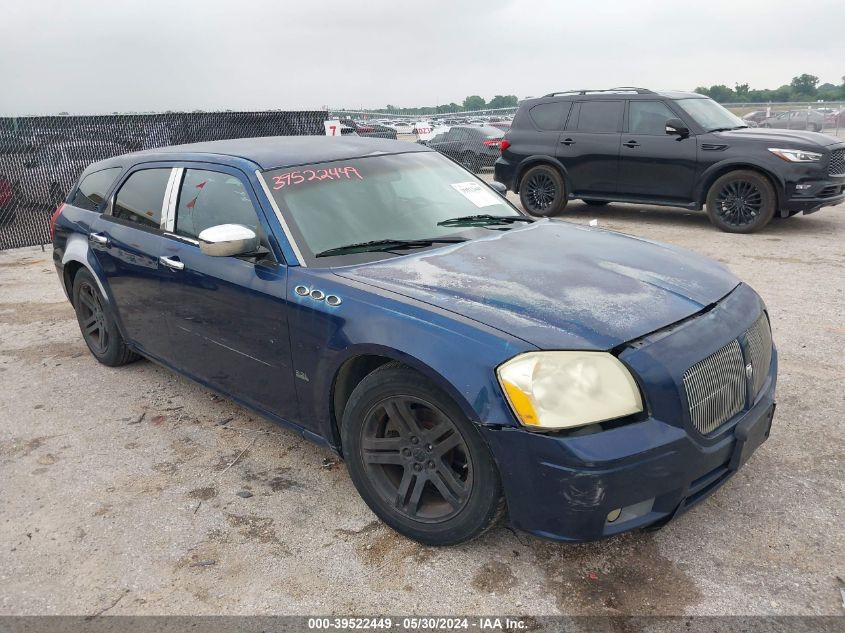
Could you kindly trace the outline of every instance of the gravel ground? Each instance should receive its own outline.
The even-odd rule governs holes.
[[[702,213],[624,205],[595,209],[576,202],[568,206],[566,218],[677,244],[719,259],[760,292],[770,309],[781,360],[778,407],[771,438],[730,482],[700,506],[658,532],[629,534],[598,543],[573,546],[539,540],[500,526],[473,542],[452,548],[432,549],[404,539],[377,521],[357,495],[343,467],[327,452],[147,360],[114,370],[97,364],[86,350],[47,253],[35,248],[0,252],[0,474],[0,614],[335,614],[484,613],[559,614],[843,614],[836,575],[845,576],[844,458],[845,446],[845,206],[774,223],[765,232],[750,236],[727,235],[712,228]]]

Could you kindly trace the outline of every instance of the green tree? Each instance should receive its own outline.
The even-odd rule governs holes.
[[[741,102],[749,102],[749,97],[750,87],[748,83],[742,84],[736,84],[734,89],[736,101]]]
[[[736,96],[733,90],[724,85],[713,85],[708,90],[708,95],[714,100],[720,103],[732,102],[736,100]]]
[[[475,95],[465,97],[463,104],[463,108],[466,110],[480,110],[486,108],[486,102],[481,96]]]
[[[819,78],[813,75],[803,74],[792,79],[790,86],[792,90],[792,98],[797,99],[814,99],[817,92],[817,86],[819,82]]]
[[[487,107],[492,108],[502,108],[517,107],[519,100],[515,95],[497,95],[487,103]]]

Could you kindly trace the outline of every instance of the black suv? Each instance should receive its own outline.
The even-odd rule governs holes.
[[[776,214],[783,218],[800,212],[809,213],[845,200],[845,142],[832,136],[811,132],[749,128],[743,121],[707,97],[695,93],[657,92],[641,88],[557,92],[522,102],[501,145],[502,154],[495,164],[495,178],[520,195],[524,209],[535,216],[550,216],[560,212],[570,199],[579,198],[591,205],[604,205],[611,201],[657,204],[694,209],[705,207],[712,223],[726,232],[749,233],[763,228]]]

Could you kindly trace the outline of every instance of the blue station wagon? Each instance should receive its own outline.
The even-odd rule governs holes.
[[[447,158],[421,145],[367,138],[279,137],[230,140],[163,148],[116,157],[89,166],[53,217],[55,265],[91,353],[101,362],[114,367],[143,356],[172,369],[341,454],[355,486],[374,513],[398,532],[426,544],[453,544],[478,536],[505,513],[514,527],[551,539],[586,542],[636,528],[661,526],[712,493],[743,465],[769,434],[774,408],[777,359],[765,306],[756,292],[714,261],[674,247],[557,220],[531,218],[509,204],[499,184],[489,185]]]

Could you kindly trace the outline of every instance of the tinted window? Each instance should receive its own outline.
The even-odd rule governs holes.
[[[571,102],[558,102],[535,105],[529,112],[531,118],[539,129],[544,130],[557,130],[561,129],[563,118],[564,106],[569,107]]]
[[[78,187],[71,202],[72,205],[94,211],[105,199],[106,194],[122,169],[120,167],[107,169],[92,173],[83,178]]]
[[[159,228],[160,224],[164,194],[171,172],[170,168],[140,170],[130,175],[117,194],[112,212],[112,216],[151,227]]]
[[[581,103],[577,126],[577,131],[600,133],[610,133],[617,132],[619,128],[619,121],[621,116],[623,103],[622,101],[588,101]]]
[[[252,203],[242,183],[237,177],[220,172],[188,169],[185,173],[177,205],[175,232],[179,235],[196,239],[200,232],[207,228],[222,224],[238,224],[249,227],[258,233],[258,219]]]
[[[665,124],[668,119],[676,117],[668,107],[661,102],[653,101],[631,101],[629,104],[629,122],[628,126],[629,132],[636,134],[657,135],[665,135]]]

